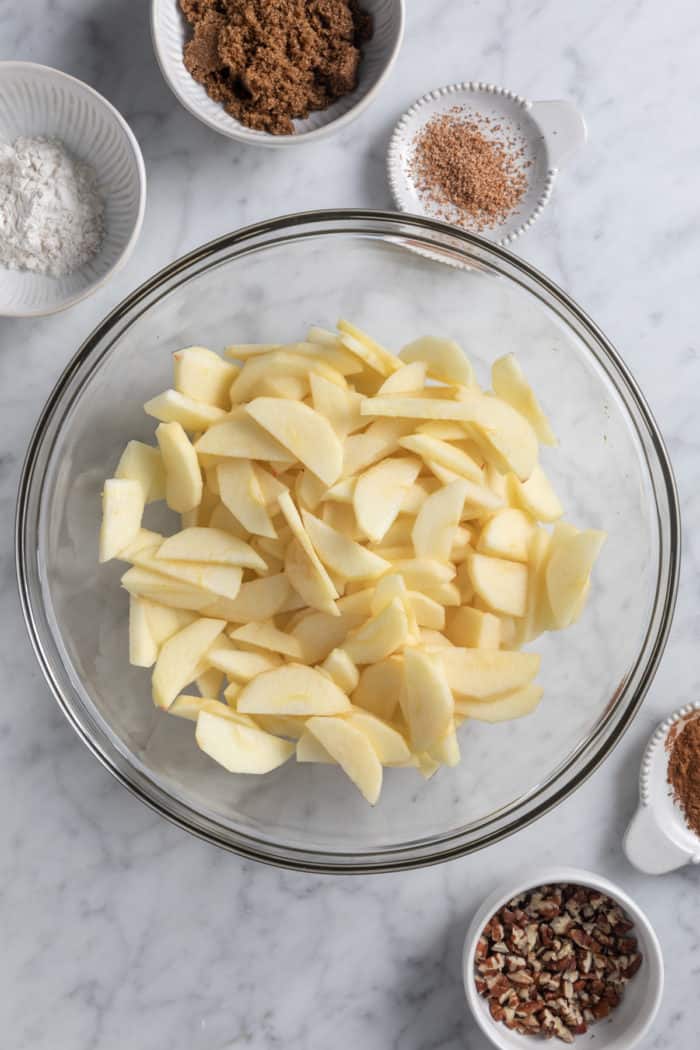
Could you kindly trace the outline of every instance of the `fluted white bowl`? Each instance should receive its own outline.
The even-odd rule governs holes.
[[[123,118],[109,102],[87,85],[59,71],[33,62],[0,62],[0,142],[11,143],[20,137],[43,136],[60,139],[71,153],[94,168],[105,207],[105,235],[98,253],[77,271],[60,278],[0,267],[0,316],[30,317],[53,313],[73,305],[100,287],[126,260],[133,250],[142,225],[146,193],[145,167],[137,140]]]
[[[363,0],[362,7],[374,16],[374,31],[372,39],[363,46],[358,85],[354,92],[338,100],[325,110],[312,112],[307,119],[295,121],[295,135],[277,135],[248,128],[226,112],[222,105],[212,100],[201,85],[192,78],[183,63],[183,48],[191,33],[177,0],[152,0],[151,27],[155,54],[165,80],[182,105],[192,114],[212,129],[230,138],[251,144],[272,147],[298,145],[324,138],[347,124],[361,113],[377,95],[397,57],[403,36],[405,15],[404,0]]]

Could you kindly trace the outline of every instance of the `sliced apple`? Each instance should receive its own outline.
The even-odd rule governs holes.
[[[403,514],[416,515],[426,498],[440,487],[437,478],[424,477],[420,477],[407,489],[402,500],[400,511]]]
[[[329,677],[314,669],[298,664],[290,663],[284,666],[260,674],[246,685],[239,695],[237,701],[237,711],[249,714],[265,714],[298,716],[331,715],[342,714],[351,710],[349,699]]]
[[[508,495],[511,504],[522,508],[538,521],[547,523],[556,521],[562,516],[563,512],[562,506],[542,468],[538,465],[534,469],[527,481],[523,482],[513,475],[508,475],[506,482]]]
[[[387,657],[406,642],[408,635],[408,621],[403,602],[396,597],[378,614],[359,627],[350,632],[345,639],[342,647],[355,664],[375,663]]]
[[[195,737],[200,749],[229,772],[255,774],[264,774],[282,765],[294,754],[295,748],[293,744],[278,737],[240,722],[203,711],[198,715]]]
[[[400,574],[390,573],[378,581],[373,596],[371,610],[374,616],[378,615],[394,598],[398,598],[402,603],[406,614],[408,625],[408,641],[419,638],[419,627],[404,579]]]
[[[222,502],[230,512],[249,533],[274,538],[277,534],[267,509],[261,487],[251,461],[246,459],[234,459],[221,464],[217,468],[217,476]]]
[[[437,654],[451,688],[458,697],[484,700],[507,691],[518,689],[528,684],[538,672],[540,665],[540,658],[537,654],[499,650],[473,649],[454,647],[439,649]]]
[[[395,728],[379,717],[361,708],[354,708],[347,718],[348,722],[363,732],[369,740],[377,755],[382,765],[400,765],[410,760],[410,751],[403,735]]]
[[[370,468],[358,478],[353,497],[353,507],[358,524],[368,537],[376,542],[381,540],[398,515],[407,490],[412,486],[418,475],[420,468],[419,459],[405,458],[401,459],[388,457]]]
[[[403,687],[403,657],[395,656],[367,666],[361,670],[357,687],[352,694],[353,705],[364,709],[385,721],[391,721],[396,711],[400,692]]]
[[[129,661],[132,666],[151,667],[156,661],[158,654],[158,646],[152,634],[148,617],[147,603],[138,597],[131,595],[129,605]]]
[[[388,376],[399,369],[402,363],[397,357],[360,329],[345,320],[341,319],[336,325],[341,334],[341,343],[364,362],[384,376]]]
[[[328,764],[335,765],[337,762],[320,742],[306,727],[304,731],[297,741],[296,752],[297,761],[301,763],[309,763]]]
[[[224,672],[228,678],[240,683],[246,683],[263,673],[279,666],[280,658],[277,653],[267,652],[257,652],[226,648],[214,645],[207,654],[206,658],[209,665]]]
[[[282,344],[276,343],[249,343],[247,344],[233,344],[226,346],[224,350],[225,356],[235,361],[245,361],[252,357],[257,357],[282,348]]]
[[[429,757],[440,764],[452,768],[458,766],[461,760],[461,755],[454,722],[453,723],[445,736],[430,748],[426,753]]]
[[[211,604],[213,596],[210,592],[165,575],[135,565],[121,577],[121,586],[130,593],[175,609],[200,611]]]
[[[519,689],[513,690],[496,698],[481,701],[467,700],[457,700],[454,707],[458,713],[469,718],[492,723],[515,719],[531,713],[538,705],[543,695],[543,688],[534,684],[530,684]]]
[[[204,404],[182,394],[175,390],[168,390],[148,401],[144,406],[145,413],[164,423],[178,423],[186,430],[192,432],[202,431],[221,421],[226,415],[224,410],[213,405]]]
[[[173,355],[175,388],[179,393],[196,401],[228,410],[230,403],[229,391],[240,370],[237,367],[224,361],[219,355],[204,347],[194,346],[176,351]]]
[[[195,442],[196,453],[228,458],[263,460],[273,463],[288,463],[292,461],[289,451],[276,441],[242,409],[238,408],[224,421],[213,426]]]
[[[528,559],[529,546],[534,523],[528,514],[515,508],[505,508],[498,512],[485,523],[479,535],[477,549],[480,553],[519,562],[527,563]]]
[[[372,579],[380,576],[391,568],[390,563],[372,553],[371,551],[334,529],[306,510],[302,510],[303,523],[311,541],[321,560],[329,569],[346,579],[353,580]]]
[[[115,478],[133,480],[137,481],[141,484],[144,494],[145,503],[161,500],[165,498],[165,473],[162,457],[159,449],[139,441],[129,441],[121,457],[115,473]]]
[[[213,667],[209,667],[197,675],[195,681],[201,697],[217,698],[221,692],[225,681],[225,675],[219,670]]]
[[[167,708],[188,683],[194,679],[199,663],[226,626],[225,621],[201,617],[166,641],[159,652],[152,679],[153,700],[157,707]]]
[[[467,430],[464,424],[458,422],[448,421],[437,421],[433,420],[422,423],[417,426],[417,434],[424,435],[442,442],[448,442],[463,441],[467,435]]]
[[[334,649],[342,644],[349,630],[363,622],[370,613],[366,612],[342,612],[338,615],[320,612],[312,612],[305,615],[303,619],[292,628],[291,632],[301,645],[303,663],[314,664],[321,663]]]
[[[378,396],[405,394],[411,394],[423,390],[427,374],[427,365],[425,361],[417,360],[411,363],[402,366],[385,380],[377,392]]]
[[[343,448],[340,441],[328,420],[318,412],[301,402],[292,402],[280,399],[259,397],[248,404],[246,409],[253,419],[272,435],[274,439],[286,448],[328,487],[340,477],[343,461]]]
[[[203,489],[202,474],[195,450],[180,422],[160,423],[156,430],[156,435],[165,469],[166,481],[166,500],[169,507],[176,512],[184,513],[198,506],[201,502]]]
[[[319,669],[326,673],[344,693],[349,694],[357,687],[359,680],[359,673],[357,667],[344,650],[339,648],[334,648],[324,660]]]
[[[254,622],[268,620],[278,612],[291,594],[291,586],[284,573],[242,583],[236,599],[228,600],[222,598],[210,603],[207,609],[207,615],[220,616],[229,621],[240,623]]]
[[[448,583],[455,577],[455,570],[453,566],[430,558],[397,559],[393,564],[393,570],[402,575],[409,590],[420,591],[425,593],[431,588]]]
[[[575,534],[560,537],[555,533],[552,540],[552,547],[546,568],[546,591],[556,628],[561,629],[569,625],[578,611],[584,595],[592,568],[606,538],[606,534],[599,530],[584,530]]]
[[[426,751],[444,738],[451,726],[454,712],[454,701],[444,669],[437,661],[426,653],[416,648],[407,648],[404,654],[404,686],[400,698],[401,709],[408,726],[413,749],[420,752]]]
[[[363,433],[355,434],[346,439],[344,446],[342,472],[344,477],[358,474],[385,457],[398,450],[400,440],[411,428],[411,424],[402,421],[388,420],[378,420],[369,424]]]
[[[419,641],[422,648],[431,650],[439,648],[451,647],[453,643],[441,632],[428,628],[420,628]]]
[[[501,621],[498,616],[467,606],[462,606],[457,608],[452,608],[447,611],[445,633],[451,642],[456,646],[467,648],[488,649],[499,649],[501,642]]]
[[[450,339],[427,336],[417,339],[403,347],[398,356],[406,362],[421,361],[427,364],[430,376],[443,382],[467,386],[473,386],[475,382],[473,369],[464,352],[457,342]]]
[[[126,479],[110,479],[105,482],[102,497],[102,521],[99,539],[99,562],[103,563],[116,557],[129,545],[133,543],[139,533],[144,509],[144,500],[143,487],[139,481]]]
[[[234,721],[244,725],[244,716],[238,716],[230,707],[211,697],[180,694],[168,708],[168,714],[190,721],[196,722],[201,712],[206,711],[214,715]],[[245,723],[254,727],[255,723],[250,719],[245,718]]]
[[[462,479],[458,479],[427,498],[416,517],[412,533],[412,539],[416,558],[434,558],[439,561],[448,561],[456,533],[462,514],[468,483]]]
[[[533,428],[540,443],[550,446],[557,446],[557,440],[533,390],[527,382],[521,368],[514,355],[510,353],[496,360],[492,366],[492,383],[494,391],[499,398],[508,403],[517,411],[526,418]]]
[[[363,418],[360,412],[360,406],[363,399],[361,394],[351,390],[345,390],[321,376],[312,374],[310,378],[311,396],[314,409],[328,420],[338,437],[342,440],[355,431],[367,425],[367,421]]]
[[[520,563],[474,553],[465,561],[475,593],[486,602],[491,611],[503,613],[518,617],[525,616],[527,600],[528,567]]]
[[[311,373],[319,374],[343,388],[347,387],[347,382],[338,371],[318,358],[306,356],[282,349],[257,358],[251,358],[246,361],[243,368],[231,388],[230,395],[233,403],[240,404],[251,400],[260,394],[260,387],[267,379],[282,376],[298,377],[307,380]]]
[[[165,558],[171,561],[208,562],[224,565],[232,565],[262,571],[266,569],[266,563],[249,544],[225,531],[214,528],[202,527],[192,527],[175,534],[164,541],[160,546],[156,555],[157,559]]]
[[[187,610],[168,607],[148,599],[140,598],[141,603],[145,609],[150,633],[155,643],[158,648],[173,635],[196,620],[196,614]]]
[[[271,473],[260,465],[261,464],[253,461],[253,470],[262,494],[265,505],[269,513],[275,513],[278,509],[278,501],[279,497],[283,492],[288,491],[288,487]]]
[[[421,627],[442,631],[445,626],[445,608],[438,602],[415,590],[408,590],[407,596],[413,610],[417,623]]]
[[[381,791],[382,781],[382,767],[378,757],[367,736],[362,731],[345,719],[334,717],[325,718],[311,717],[307,723],[307,730],[315,737],[349,777],[368,802],[373,805],[377,802]]]
[[[230,631],[229,636],[234,642],[238,641],[253,645],[259,648],[282,654],[293,659],[299,660],[302,656],[301,644],[298,639],[284,631],[278,630],[272,621],[254,622],[237,627]]]
[[[327,490],[325,484],[307,469],[299,471],[294,488],[294,493],[296,501],[299,507],[304,507],[310,511],[314,511],[320,504]]]
[[[446,468],[456,475],[481,484],[483,477],[481,468],[473,458],[461,449],[444,441],[426,434],[414,434],[400,439],[399,444],[404,448],[420,456],[427,463],[436,463]]]
[[[142,552],[150,551],[152,554],[159,548],[163,541],[162,534],[140,527],[134,539],[122,549],[119,556],[119,560],[131,562],[136,555]]]
[[[232,600],[236,598],[240,590],[243,570],[237,566],[226,566],[213,564],[178,561],[172,561],[157,557],[158,552],[147,552],[135,554],[133,561],[137,567],[172,578],[178,585],[183,583],[210,593],[212,600],[216,597]]]

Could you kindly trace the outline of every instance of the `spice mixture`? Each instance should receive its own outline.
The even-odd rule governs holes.
[[[523,1035],[555,1036],[568,1044],[587,1031],[588,1025],[608,1016],[621,1001],[624,984],[637,973],[643,961],[635,937],[630,934],[633,924],[620,906],[605,894],[587,887],[565,884],[535,888],[512,899],[489,920],[478,942],[475,959],[475,982],[478,993],[487,999],[492,1018]]]
[[[184,63],[193,78],[204,85],[210,97],[223,104],[227,112],[249,127],[275,134],[293,134],[293,119],[307,117],[311,110],[321,110],[354,90],[357,84],[361,45],[371,38],[373,30],[372,16],[361,9],[356,0],[180,0],[181,9],[193,29],[193,36],[184,47]]]
[[[504,221],[513,213],[528,187],[527,169],[531,162],[526,159],[525,145],[516,133],[506,131],[503,125],[485,117],[454,107],[452,111],[432,117],[416,136],[410,170],[420,194],[436,210],[438,217],[481,232],[495,227]]]
[[[670,752],[667,777],[673,793],[673,797],[683,811],[689,828],[700,837],[700,716],[695,716],[685,724],[679,732],[675,726],[668,737],[666,745]]]

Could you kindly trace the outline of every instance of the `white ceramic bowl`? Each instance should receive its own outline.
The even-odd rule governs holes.
[[[189,36],[189,28],[181,12],[178,0],[152,0],[151,29],[155,54],[165,80],[182,105],[207,126],[229,138],[250,144],[271,147],[282,147],[318,141],[345,126],[362,113],[376,96],[396,60],[402,41],[405,17],[404,0],[362,0],[362,7],[374,16],[374,31],[372,39],[364,46],[358,86],[354,92],[338,100],[326,110],[313,112],[307,119],[295,121],[296,134],[280,136],[248,128],[226,112],[222,105],[209,98],[203,86],[192,78],[183,63],[183,47]]]
[[[488,920],[512,897],[541,885],[572,883],[602,891],[621,905],[634,923],[633,935],[637,938],[644,961],[639,971],[627,985],[620,1005],[604,1020],[590,1026],[586,1035],[577,1037],[573,1046],[584,1045],[600,1050],[632,1050],[649,1030],[660,1005],[664,983],[664,967],[659,941],[647,917],[634,902],[620,887],[604,878],[584,870],[563,867],[531,870],[515,883],[495,890],[482,904],[472,920],[466,938],[462,962],[464,985],[468,1004],[480,1028],[498,1050],[531,1050],[538,1043],[533,1037],[521,1035],[494,1021],[490,1014],[487,1001],[476,992],[474,977],[474,958],[478,939]]]
[[[143,160],[137,141],[125,121],[109,102],[87,85],[60,71],[31,62],[0,62],[0,142],[12,143],[19,137],[43,136],[60,139],[72,154],[94,167],[105,206],[105,236],[99,252],[83,267],[71,274],[60,278],[0,268],[0,316],[30,317],[54,313],[73,305],[100,287],[126,260],[132,252],[142,225],[146,192],[146,178]]]

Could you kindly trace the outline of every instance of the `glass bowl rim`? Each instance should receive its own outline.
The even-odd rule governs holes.
[[[340,208],[291,213],[240,228],[197,247],[156,272],[115,306],[85,339],[58,378],[41,411],[28,445],[19,482],[15,522],[15,563],[20,602],[31,644],[51,693],[74,730],[107,770],[128,790],[157,813],[201,839],[247,858],[290,869],[329,874],[364,874],[403,870],[443,862],[489,846],[534,822],[580,787],[618,744],[645,698],[668,640],[677,596],[681,547],[680,505],[672,467],[660,430],[633,376],[607,337],[573,299],[537,269],[507,249],[480,236],[433,219],[387,211]],[[659,528],[660,553],[667,545],[667,567],[660,563],[655,595],[643,641],[623,688],[614,693],[604,721],[538,786],[504,808],[507,812],[524,804],[527,808],[473,841],[463,828],[439,836],[355,853],[266,841],[223,824],[182,802],[148,777],[149,792],[136,782],[136,767],[110,742],[100,743],[78,716],[83,705],[74,690],[70,696],[60,686],[34,611],[42,608],[41,593],[35,595],[29,567],[33,551],[27,541],[37,461],[56,413],[63,415],[74,399],[63,405],[63,398],[72,380],[115,326],[133,313],[141,302],[176,277],[196,276],[196,266],[227,249],[242,251],[249,242],[283,231],[288,234],[285,243],[311,236],[307,229],[340,222],[348,226],[324,230],[327,235],[344,232],[402,238],[418,230],[433,251],[407,243],[408,247],[434,259],[441,246],[459,252],[458,244],[500,262],[536,286],[577,323],[597,345],[604,361],[614,369],[610,378],[624,402],[639,435],[640,421],[655,455],[661,483],[656,486],[648,458],[647,473],[651,479]],[[571,765],[588,752],[582,767],[556,786]],[[624,701],[624,705],[611,732],[603,732]],[[500,810],[481,820],[486,824],[502,817]],[[665,495],[664,517],[660,512],[658,493]],[[106,346],[83,381],[111,347]],[[461,265],[446,257],[447,265]]]

